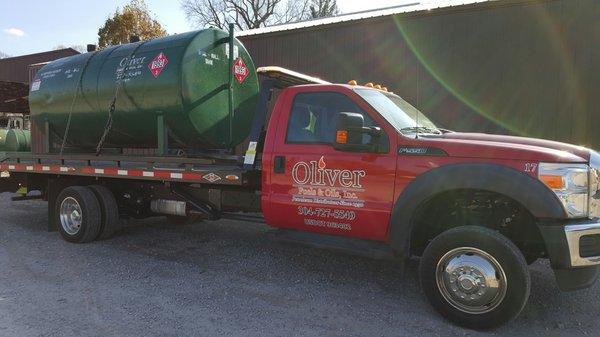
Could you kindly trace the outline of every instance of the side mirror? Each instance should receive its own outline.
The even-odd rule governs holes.
[[[378,127],[365,127],[363,114],[347,112],[339,112],[336,118],[336,128],[335,141],[333,145],[334,149],[341,151],[364,152],[379,152],[379,140],[384,132]],[[370,141],[366,145],[363,141],[364,135],[370,135]]]

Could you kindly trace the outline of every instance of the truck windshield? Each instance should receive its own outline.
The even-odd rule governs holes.
[[[384,93],[377,90],[369,89],[355,89],[355,91],[386,119],[396,130],[405,135],[413,135],[417,133],[434,134],[441,134],[441,132],[424,114],[397,95],[389,93]]]

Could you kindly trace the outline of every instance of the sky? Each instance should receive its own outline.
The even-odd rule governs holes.
[[[97,32],[107,18],[113,14],[117,8],[127,4],[130,0],[60,0],[56,1],[40,0],[0,0],[0,52],[11,56],[15,56],[51,50],[60,45],[64,46],[96,44],[98,39]],[[189,31],[196,28],[189,24],[181,8],[178,0],[146,0],[148,7],[169,34],[179,33]],[[416,2],[418,0],[337,0],[338,6],[342,13],[348,13]]]

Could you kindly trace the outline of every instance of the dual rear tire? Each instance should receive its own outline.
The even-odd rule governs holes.
[[[76,243],[85,243],[100,239],[106,239],[110,237],[117,228],[119,219],[118,207],[115,199],[111,191],[104,186],[96,185],[90,186],[71,186],[66,188],[60,192],[56,200],[54,216],[57,227],[60,234],[66,241]]]

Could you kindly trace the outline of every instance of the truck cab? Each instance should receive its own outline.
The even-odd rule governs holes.
[[[526,266],[539,258],[549,258],[561,290],[574,290],[590,286],[597,278],[600,261],[600,237],[598,177],[600,157],[596,151],[573,145],[531,138],[455,132],[439,128],[423,114],[398,95],[367,85],[318,83],[288,87],[280,93],[269,120],[262,158],[262,209],[266,223],[275,227],[351,237],[382,242],[389,245],[400,259],[421,255],[420,273],[423,288],[433,306],[446,317],[462,325],[478,328],[494,326],[513,318],[520,312],[529,294],[530,282]]]

